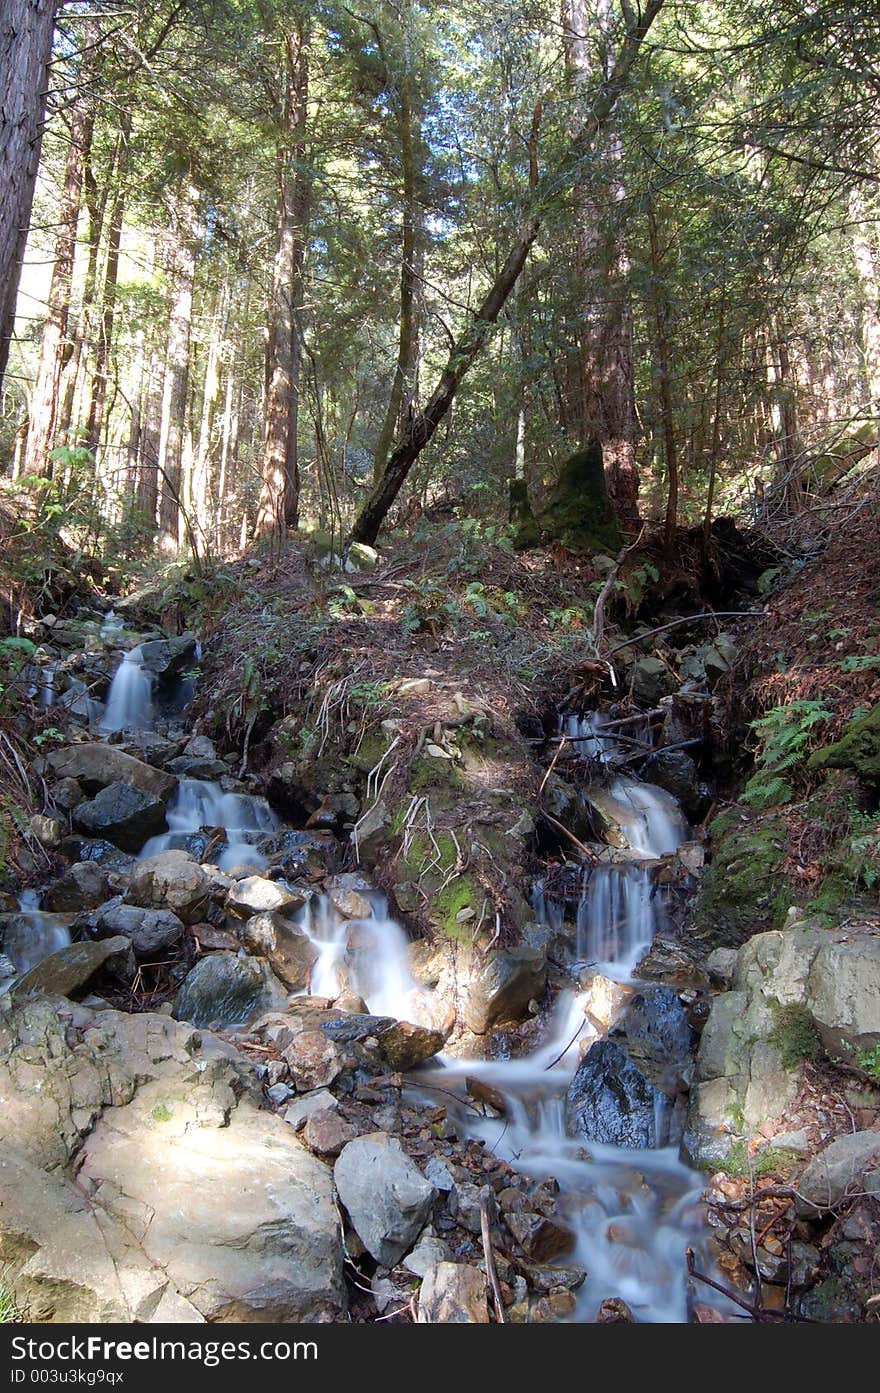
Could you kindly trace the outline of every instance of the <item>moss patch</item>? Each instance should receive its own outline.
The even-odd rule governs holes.
[[[816,771],[828,768],[839,768],[852,769],[863,783],[874,785],[880,784],[880,704],[876,704],[867,714],[846,723],[839,741],[815,752],[809,759],[809,769]]]
[[[545,534],[574,551],[617,553],[621,544],[621,531],[607,493],[601,444],[594,443],[570,456],[565,462],[547,506],[537,519]]]
[[[691,932],[701,947],[708,951],[715,947],[738,947],[754,935],[782,927],[788,909],[795,901],[794,889],[782,873],[785,841],[785,826],[779,818],[750,819],[747,823],[729,815],[712,823],[713,859],[704,876],[691,916]]]
[[[821,1052],[821,1045],[810,1012],[802,1003],[779,1004],[771,1003],[774,1020],[774,1026],[769,1038],[779,1051],[782,1064],[788,1070],[796,1069],[803,1061],[817,1059]]]

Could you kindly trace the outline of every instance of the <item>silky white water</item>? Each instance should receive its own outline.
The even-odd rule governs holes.
[[[144,668],[140,646],[136,647],[124,655],[111,682],[105,710],[99,727],[102,732],[109,733],[119,731],[142,732],[152,728],[152,685],[150,676]]]
[[[268,859],[254,845],[260,838],[278,830],[279,822],[266,800],[245,794],[224,792],[218,783],[186,777],[180,781],[166,812],[168,831],[149,839],[140,852],[140,860],[168,849],[184,849],[187,838],[206,829],[225,829],[226,841],[215,862],[221,870],[230,870],[240,866],[260,870],[265,868]]]
[[[71,938],[68,926],[73,916],[44,912],[39,909],[39,894],[33,890],[24,890],[19,897],[19,913],[5,932],[3,940],[3,952],[12,962],[19,973],[25,973],[51,954],[69,945]]]

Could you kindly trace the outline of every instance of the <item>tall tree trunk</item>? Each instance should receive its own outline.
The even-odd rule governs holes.
[[[83,360],[88,354],[94,305],[97,287],[98,266],[108,194],[114,175],[116,160],[115,151],[106,178],[99,185],[95,175],[91,149],[86,154],[83,185],[88,219],[88,255],[80,311],[73,336],[73,342],[68,342],[64,355],[63,374],[63,389],[56,420],[56,434],[65,439],[69,433],[80,391]]]
[[[70,139],[66,160],[54,252],[54,262],[48,300],[49,313],[43,329],[36,382],[32,396],[29,431],[25,459],[26,474],[51,477],[52,467],[50,458],[57,414],[66,342],[78,223],[83,189],[84,173],[89,155],[94,127],[95,113],[93,95],[87,89],[76,100],[72,109]],[[94,19],[85,24],[84,44],[93,43],[95,36]]]
[[[194,522],[199,533],[204,538],[208,538],[211,491],[212,447],[215,416],[220,394],[220,363],[228,325],[229,309],[229,283],[224,281],[217,292],[211,324],[203,385],[198,441],[194,455],[192,488],[194,507]]]
[[[120,117],[120,125],[115,163],[116,186],[111,210],[98,336],[86,426],[86,441],[89,448],[95,452],[100,444],[107,394],[108,366],[112,346],[126,189],[131,119],[129,112],[123,112]]]
[[[28,231],[41,148],[57,0],[4,0],[0,10],[0,390],[3,382],[14,328],[17,294]]]
[[[634,377],[631,304],[626,282],[628,264],[618,210],[625,196],[620,138],[612,127],[606,126],[602,143],[602,167],[611,175],[603,197],[586,178],[576,186],[576,265],[581,296],[575,414],[582,447],[594,440],[602,446],[608,496],[623,525],[637,526],[639,481],[635,463]],[[607,0],[562,0],[563,36],[567,74],[575,93],[590,91],[602,77],[615,21],[614,8]]]
[[[419,348],[419,329],[417,313],[417,264],[420,218],[417,200],[417,149],[421,139],[421,124],[418,110],[414,108],[413,64],[411,22],[411,0],[407,0],[402,21],[403,59],[397,116],[402,186],[402,231],[398,352],[391,392],[383,424],[374,453],[374,479],[380,479],[392,444],[404,415],[413,405],[416,395]]]
[[[708,541],[711,529],[718,465],[720,461],[722,430],[721,424],[723,379],[726,348],[726,287],[722,285],[718,319],[718,330],[715,363],[715,393],[709,465],[709,475],[703,528],[704,540]]]
[[[877,220],[880,215],[880,201],[874,192],[870,216],[864,189],[857,186],[850,195],[850,214],[853,224],[853,245],[854,257],[862,291],[862,348],[865,379],[872,411],[880,411],[880,240]]]
[[[488,340],[504,304],[516,284],[541,226],[540,210],[545,199],[570,185],[577,176],[583,156],[594,144],[614,110],[652,24],[665,0],[648,0],[638,18],[630,21],[607,80],[596,91],[590,112],[580,131],[571,141],[558,168],[539,182],[532,201],[533,209],[525,219],[482,304],[453,345],[445,367],[423,412],[409,418],[381,478],[375,485],[354,524],[348,540],[371,544],[375,541],[386,516],[416,459],[450,410],[460,383]]]
[[[155,343],[150,352],[139,413],[139,427],[136,441],[138,474],[137,493],[139,505],[144,515],[155,524],[158,520],[159,488],[158,462],[161,432],[164,355]]]
[[[664,257],[661,247],[655,207],[649,196],[647,207],[651,263],[651,287],[653,307],[656,367],[656,384],[662,424],[667,481],[667,496],[664,532],[664,546],[668,558],[673,551],[678,512],[679,472],[671,383],[670,324],[671,313],[663,266]]]
[[[281,137],[278,150],[278,188],[276,242],[269,341],[267,349],[265,434],[262,485],[257,524],[258,535],[266,536],[297,524],[299,504],[297,433],[302,352],[299,319],[302,302],[302,283],[309,201],[309,181],[305,170],[308,88],[309,18],[299,9],[293,28],[284,37],[285,90]]]
[[[197,197],[194,188],[183,186],[178,197],[171,263],[171,303],[166,353],[158,459],[160,504],[159,509],[160,546],[166,551],[177,550],[179,541],[183,456],[186,432],[189,378],[189,356],[198,234]]]

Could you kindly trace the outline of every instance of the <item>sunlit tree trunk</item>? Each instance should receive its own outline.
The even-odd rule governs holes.
[[[116,184],[110,215],[107,253],[102,292],[102,300],[95,357],[95,362],[86,421],[86,443],[94,452],[100,444],[107,396],[108,371],[113,340],[126,188],[131,117],[127,112],[121,114],[115,165]]]
[[[64,180],[58,207],[58,222],[54,250],[54,261],[48,300],[48,314],[43,330],[36,381],[31,400],[29,431],[25,459],[25,472],[32,475],[51,476],[52,466],[50,458],[58,410],[67,333],[78,224],[83,188],[84,174],[90,150],[95,116],[93,96],[87,87],[74,103],[71,115],[70,137],[65,166]],[[85,26],[83,44],[95,43],[95,22],[91,20]],[[81,72],[80,78],[87,77],[87,72]]]
[[[305,170],[307,121],[309,20],[300,10],[293,26],[284,36],[285,91],[282,130],[277,159],[278,181],[276,240],[269,339],[267,348],[265,434],[262,486],[257,525],[258,534],[266,536],[298,523],[299,493],[297,438],[301,366],[300,319],[302,300],[302,281],[309,199],[309,181]]]
[[[880,199],[874,194],[873,207],[870,213],[864,189],[856,187],[850,196],[850,214],[853,225],[853,252],[861,286],[862,326],[862,353],[865,380],[872,408],[876,411],[880,408],[880,235],[877,230],[880,217]]]
[[[158,451],[160,546],[167,551],[177,549],[179,542],[181,493],[183,478],[183,454],[186,434],[189,378],[189,357],[198,235],[197,193],[192,187],[183,187],[177,204],[170,275],[171,285],[171,306],[166,351],[160,435]]]
[[[3,383],[15,321],[16,301],[39,163],[49,80],[49,66],[57,5],[56,0],[4,0],[0,8],[0,214],[0,389]]]
[[[667,481],[667,493],[664,532],[664,545],[668,556],[672,554],[678,513],[679,467],[671,383],[670,306],[665,275],[663,250],[653,201],[649,198],[647,208],[650,252],[651,292],[654,326],[655,372],[658,402],[661,418]]]

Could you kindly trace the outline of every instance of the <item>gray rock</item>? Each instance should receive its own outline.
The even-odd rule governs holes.
[[[671,693],[677,684],[675,679],[668,665],[658,658],[649,655],[641,658],[635,663],[632,672],[632,690],[636,701],[650,707],[656,706],[661,698]]]
[[[169,850],[140,861],[133,867],[126,895],[127,903],[147,909],[169,909],[184,923],[191,924],[204,920],[212,891],[212,879],[187,851]]]
[[[851,1191],[866,1192],[880,1199],[880,1131],[861,1131],[840,1136],[828,1143],[808,1164],[797,1184],[798,1197],[795,1204],[800,1217],[815,1217],[832,1209]]]
[[[450,1262],[440,1262],[429,1268],[425,1274],[419,1294],[417,1323],[489,1323],[485,1277],[479,1269],[470,1265]]]
[[[129,939],[137,958],[149,958],[179,942],[183,934],[183,923],[171,910],[148,909],[122,903],[118,898],[102,906],[95,915],[93,920],[95,934],[98,939],[111,938],[116,935],[122,935]]]
[[[144,668],[158,677],[168,679],[178,676],[195,662],[197,640],[193,634],[185,634],[181,636],[145,642],[141,646],[141,654]]]
[[[392,1269],[414,1245],[429,1216],[436,1192],[412,1161],[404,1154],[397,1138],[380,1132],[354,1139],[345,1146],[334,1166],[334,1176],[340,1199],[360,1240],[375,1259]]]
[[[84,795],[77,780],[70,778],[61,778],[50,787],[50,799],[55,808],[66,813],[71,812],[83,799]]]
[[[299,991],[307,985],[310,972],[318,957],[318,951],[304,932],[286,920],[279,913],[263,912],[252,915],[238,927],[238,937],[249,953],[266,958],[279,980],[292,990]]]
[[[642,775],[651,783],[662,788],[674,796],[688,815],[695,815],[701,803],[699,774],[695,762],[686,751],[661,751],[646,761]]]
[[[192,778],[206,780],[218,780],[228,773],[227,767],[221,760],[192,757],[183,755],[172,759],[166,763],[165,768],[180,778]]]
[[[210,954],[201,959],[187,976],[176,997],[173,1010],[174,1018],[202,1027],[217,1021],[225,1026],[240,1024],[257,1014],[281,1006],[286,1000],[286,996],[265,963],[224,951]]]
[[[101,838],[94,839],[78,835],[72,835],[64,840],[61,852],[67,860],[74,862],[86,862],[101,866],[106,872],[123,874],[127,873],[136,860],[131,853],[124,852],[105,839]]]
[[[471,981],[465,1013],[465,1021],[468,1028],[476,1034],[484,1034],[494,1023],[518,1020],[527,1008],[530,1001],[541,996],[546,986],[546,956],[542,950],[529,947],[520,947],[508,950],[498,950],[491,953],[477,976]]]
[[[266,912],[279,911],[294,912],[305,903],[307,897],[304,891],[288,889],[279,883],[258,875],[251,875],[231,885],[226,905],[238,916],[245,917]]]
[[[440,1157],[435,1156],[430,1158],[425,1167],[425,1176],[434,1186],[437,1191],[447,1193],[453,1189],[455,1182],[451,1172],[446,1164]]]
[[[402,1260],[402,1266],[408,1271],[419,1277],[424,1277],[430,1268],[442,1262],[450,1261],[452,1257],[451,1251],[444,1241],[435,1237],[423,1237],[412,1251]]]
[[[132,955],[132,945],[127,937],[117,936],[98,942],[86,942],[72,944],[45,958],[21,977],[12,990],[15,998],[23,998],[33,993],[62,996],[72,996],[82,989],[105,964],[125,980],[130,980],[136,971]]]
[[[167,800],[177,785],[176,778],[125,753],[117,747],[94,742],[88,742],[49,752],[45,759],[47,765],[57,779],[75,779],[86,793],[94,794],[111,784],[124,783],[152,794],[163,800]]]
[[[104,868],[95,862],[76,862],[61,878],[50,885],[44,894],[42,904],[49,911],[63,913],[95,909],[109,898],[110,892],[109,878]]]
[[[78,806],[73,813],[74,827],[88,836],[108,839],[125,852],[135,852],[148,838],[166,830],[165,804],[155,795],[124,783],[113,783],[100,791],[93,799]]]

